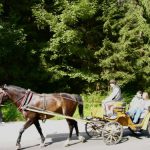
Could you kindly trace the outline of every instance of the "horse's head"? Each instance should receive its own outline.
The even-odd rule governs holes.
[[[5,101],[3,100],[8,99],[8,96],[5,86],[6,85],[0,87],[0,106],[2,102],[3,101]]]
[[[26,94],[27,90],[25,89],[17,86],[11,85],[6,85],[6,84],[0,87],[0,106],[2,102],[3,101],[7,99],[12,100],[15,104],[17,102],[18,104],[18,98],[19,100]]]

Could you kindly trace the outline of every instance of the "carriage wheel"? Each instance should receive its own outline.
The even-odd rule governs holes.
[[[85,130],[88,136],[91,137],[101,137],[102,135],[102,131],[104,127],[105,123],[106,122],[100,121],[94,121],[92,122],[87,122],[85,125]]]
[[[107,145],[111,145],[116,144],[122,139],[123,131],[123,127],[117,122],[109,122],[104,126],[102,134],[103,140]]]

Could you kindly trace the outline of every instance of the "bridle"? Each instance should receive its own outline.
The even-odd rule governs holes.
[[[3,97],[8,95],[7,94],[2,88],[0,91],[1,100],[0,101],[0,106],[2,102],[3,101]]]
[[[5,96],[7,95],[5,91],[3,90],[1,90],[0,92],[0,96],[2,93],[4,97]]]
[[[18,107],[19,111],[20,110],[23,104],[24,102],[25,104],[25,101],[29,92],[30,92],[29,88],[28,90],[26,90],[24,95],[15,101],[13,103],[17,105],[18,105],[19,102],[21,102],[19,106]],[[6,96],[8,96],[9,99],[9,94],[5,91],[2,89],[0,91],[0,96],[2,96],[2,98],[0,102],[0,106],[3,100],[3,97]]]

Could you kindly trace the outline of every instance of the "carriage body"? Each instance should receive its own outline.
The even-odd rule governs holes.
[[[88,120],[91,120],[91,123],[86,123],[85,129],[87,134],[91,137],[96,137],[102,136],[104,142],[108,145],[117,144],[122,139],[123,133],[123,128],[126,127],[132,132],[134,133],[139,132],[143,132],[144,130],[149,137],[150,133],[150,111],[148,111],[142,120],[137,124],[133,123],[132,120],[128,114],[126,114],[126,107],[122,105],[123,106],[119,106],[115,107],[114,111],[116,115],[115,119],[114,117],[113,119],[102,115],[98,109],[99,108],[94,109],[91,113],[91,118],[90,116]],[[98,110],[96,111],[96,109]]]

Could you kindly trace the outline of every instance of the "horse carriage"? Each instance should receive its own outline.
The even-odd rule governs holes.
[[[116,144],[122,139],[123,133],[123,127],[126,126],[133,132],[145,130],[150,134],[150,121],[149,123],[150,116],[150,112],[149,110],[142,122],[137,123],[139,124],[134,124],[129,116],[125,113],[125,106],[119,106],[115,107],[114,111],[117,117],[112,119],[105,116],[101,116],[101,117],[96,114],[92,112],[92,116],[85,119],[83,119],[83,103],[82,99],[79,95],[63,93],[45,94],[39,94],[23,88],[9,85],[11,86],[4,85],[4,86],[0,88],[0,104],[5,100],[10,99],[22,113],[26,120],[26,121],[19,133],[17,140],[17,144],[16,142],[17,149],[20,149],[21,147],[20,143],[23,132],[29,127],[34,124],[39,133],[41,137],[41,144],[44,145],[45,139],[44,134],[43,136],[42,130],[39,123],[39,120],[45,120],[53,117],[58,116],[62,117],[66,119],[69,127],[69,135],[67,140],[65,146],[69,145],[69,142],[72,136],[72,132],[75,127],[76,134],[79,140],[84,141],[84,137],[80,136],[78,129],[77,121],[81,121],[85,122],[85,128],[86,132],[90,137],[97,136],[102,136],[104,142],[109,145]],[[77,106],[79,107],[79,112],[81,119],[79,119],[72,117],[75,111]]]
[[[100,116],[99,114],[99,110],[97,110],[97,108],[91,112],[91,116],[86,119],[92,122],[87,122],[85,126],[85,130],[89,137],[102,137],[103,141],[108,145],[111,145],[119,143],[121,141],[123,134],[123,128],[126,127],[134,134],[135,134],[138,132],[142,133],[143,131],[149,138],[150,132],[150,109],[147,111],[144,117],[145,118],[140,118],[138,123],[136,124],[133,123],[131,118],[126,112],[126,107],[124,104],[126,103],[119,104],[121,104],[119,107],[119,105],[114,108],[114,112],[116,115],[116,117],[114,118],[109,117],[105,116]]]

